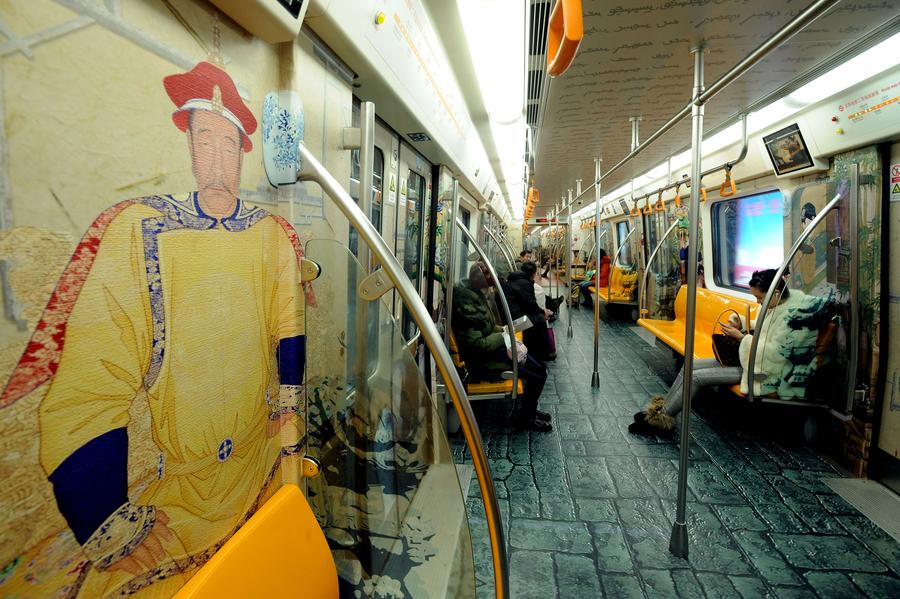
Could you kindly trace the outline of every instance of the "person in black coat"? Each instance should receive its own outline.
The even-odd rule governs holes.
[[[556,359],[556,354],[551,352],[547,320],[551,312],[543,308],[537,303],[534,291],[534,280],[537,268],[533,262],[522,263],[521,269],[509,275],[503,287],[512,317],[517,319],[527,315],[533,326],[523,332],[523,341],[532,356],[544,362]]]

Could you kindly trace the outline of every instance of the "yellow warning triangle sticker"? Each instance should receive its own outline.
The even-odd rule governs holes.
[[[390,184],[390,191],[392,192],[396,191],[396,183],[394,175],[391,175]]]
[[[896,183],[893,187],[891,191],[892,194],[900,194],[900,183]]]

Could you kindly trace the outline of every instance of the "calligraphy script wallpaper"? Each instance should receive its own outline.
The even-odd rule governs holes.
[[[584,0],[584,39],[569,71],[551,82],[537,149],[536,184],[547,197],[561,196],[579,178],[590,182],[594,174],[594,156],[604,158],[603,168],[609,169],[630,151],[630,116],[642,116],[641,140],[659,128],[691,100],[693,80],[693,60],[690,49],[702,41],[707,49],[705,60],[705,84],[710,85],[810,4],[808,0],[761,1],[757,0],[648,0],[620,1]],[[710,101],[706,107],[705,132],[714,128],[860,38],[898,17],[900,2],[894,0],[844,2],[799,33]],[[686,119],[603,185],[606,190],[617,188],[631,177],[654,167],[690,145],[690,117]],[[541,214],[548,206],[539,205],[536,212]]]

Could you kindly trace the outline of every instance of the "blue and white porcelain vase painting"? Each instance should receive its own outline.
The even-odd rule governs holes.
[[[296,91],[269,92],[264,99],[262,118],[262,137],[264,168],[270,184],[275,186],[295,184],[300,167],[299,146],[304,134],[304,122],[302,101]]]

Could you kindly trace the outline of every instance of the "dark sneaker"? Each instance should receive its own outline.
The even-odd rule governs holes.
[[[547,422],[551,422],[551,414],[540,410],[536,410],[535,415],[539,418]]]

